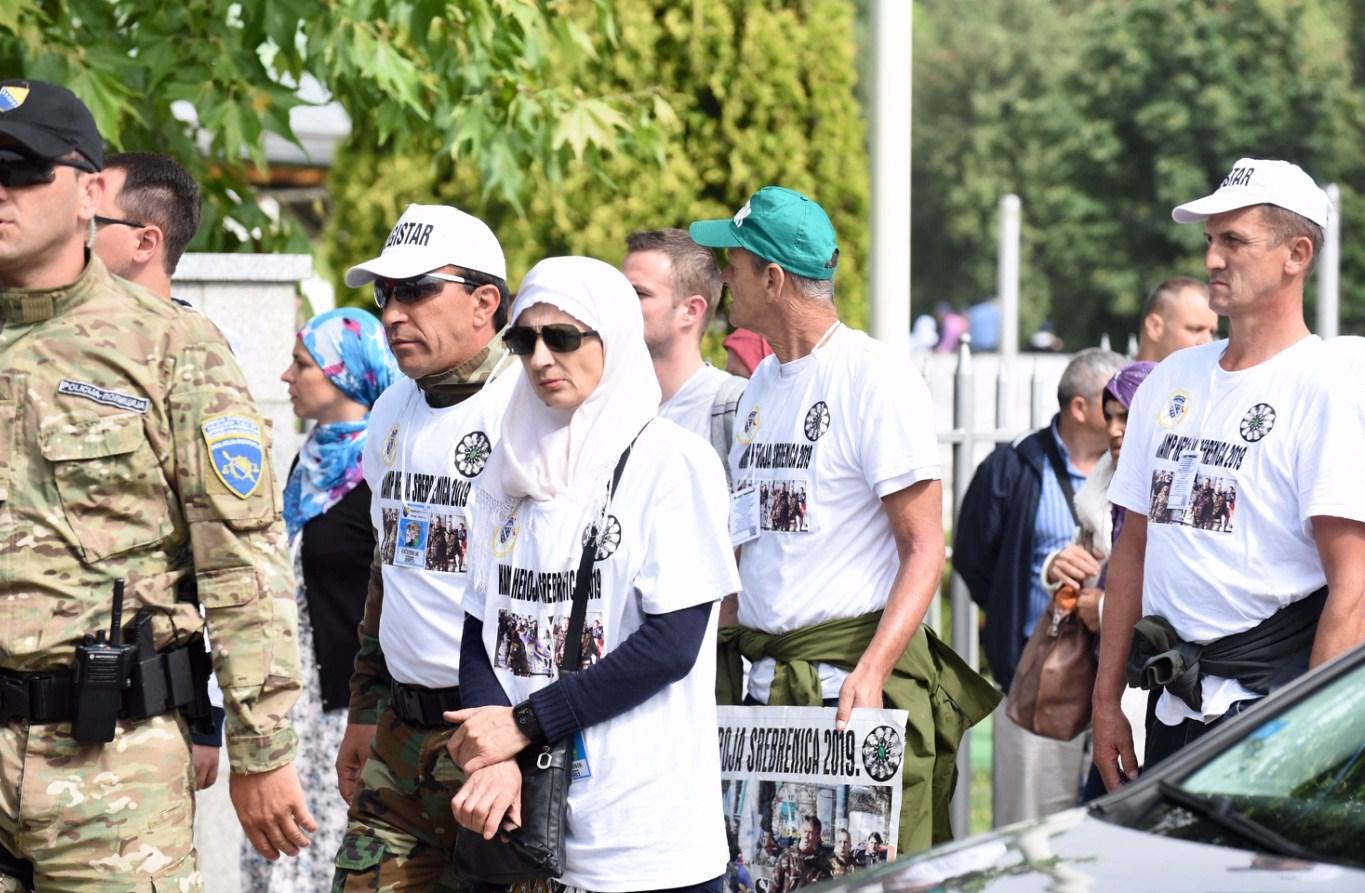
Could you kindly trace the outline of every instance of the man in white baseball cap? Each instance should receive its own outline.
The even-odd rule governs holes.
[[[379,256],[348,269],[345,282],[352,287],[371,284],[389,343],[404,376],[384,392],[372,408],[363,459],[364,474],[371,493],[371,524],[381,534],[373,563],[351,688],[347,729],[336,760],[339,791],[350,804],[347,829],[336,859],[335,889],[377,889],[382,876],[384,889],[460,890],[451,862],[456,826],[449,804],[464,778],[443,747],[454,728],[443,720],[442,712],[460,708],[458,683],[469,530],[478,478],[499,435],[515,374],[493,377],[500,367],[520,370],[519,364],[508,364],[500,337],[510,307],[504,253],[488,225],[453,206],[410,205],[392,230]]]
[[[1176,222],[1204,222],[1210,308],[1229,319],[1229,339],[1177,351],[1160,364],[1139,389],[1131,405],[1122,458],[1108,493],[1112,502],[1127,509],[1127,520],[1111,556],[1099,672],[1093,699],[1094,761],[1110,790],[1137,773],[1131,730],[1118,705],[1125,683],[1150,689],[1156,701],[1147,732],[1145,767],[1153,765],[1303,672],[1365,641],[1365,478],[1356,467],[1365,445],[1365,412],[1358,378],[1350,381],[1347,338],[1327,345],[1305,325],[1302,296],[1332,212],[1331,201],[1306,172],[1287,161],[1240,158],[1213,193],[1174,208]]]
[[[344,279],[350,288],[374,283],[374,294],[393,352],[401,369],[408,378],[423,379],[449,372],[475,352],[468,347],[477,340],[483,348],[505,324],[509,305],[504,254],[497,239],[484,222],[451,206],[410,204],[386,240],[381,255],[349,268]],[[490,326],[472,327],[475,309],[487,316]],[[462,293],[470,297],[470,301],[446,300]]]
[[[1330,198],[1301,167],[1288,161],[1241,158],[1212,194],[1183,204],[1172,210],[1172,217],[1178,223],[1200,222],[1211,216],[1256,205],[1270,205],[1296,214],[1325,229],[1332,210]]]

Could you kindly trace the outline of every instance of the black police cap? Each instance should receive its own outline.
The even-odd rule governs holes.
[[[78,152],[96,171],[103,168],[103,143],[92,115],[84,103],[65,87],[38,80],[9,79],[0,81],[0,134],[13,140],[23,155],[46,160],[58,159],[73,151]]]

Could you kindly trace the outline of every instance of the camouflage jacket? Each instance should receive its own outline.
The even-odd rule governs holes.
[[[125,623],[144,605],[153,609],[157,648],[183,641],[203,624],[196,606],[176,601],[177,586],[193,582],[207,618],[216,672],[227,707],[229,757],[234,772],[260,772],[291,761],[297,740],[286,717],[300,690],[295,596],[264,425],[229,348],[211,322],[111,275],[93,256],[78,281],[62,289],[0,292],[0,668],[30,672],[69,667],[83,634],[110,627],[113,580],[126,578]]]
[[[355,724],[377,724],[389,696],[390,678],[380,643],[383,594],[382,556],[383,542],[376,545],[372,564],[363,616],[358,630],[359,646],[350,683],[350,699],[348,709],[348,722]],[[507,355],[500,338],[496,339],[465,363],[451,371],[416,382],[433,406],[448,406],[460,402],[478,392]],[[380,499],[376,491],[371,498]]]

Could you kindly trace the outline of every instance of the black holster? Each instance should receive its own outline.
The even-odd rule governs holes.
[[[0,844],[0,875],[8,876],[17,879],[26,890],[30,891],[34,890],[34,868],[32,862],[20,858],[12,853],[4,846]]]
[[[157,652],[154,645],[150,611],[139,611],[134,623],[133,635],[137,648],[131,675],[132,684],[124,695],[124,716],[134,718],[142,718],[158,715],[179,708],[191,725],[211,716],[207,686],[212,667],[203,635],[196,633],[184,645]]]

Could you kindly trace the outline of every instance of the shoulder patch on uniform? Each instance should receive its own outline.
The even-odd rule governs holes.
[[[210,463],[216,476],[237,498],[246,499],[256,491],[262,479],[264,455],[261,426],[257,420],[243,415],[225,414],[205,418],[200,427],[209,452]]]
[[[101,388],[91,383],[68,379],[63,379],[59,382],[58,393],[66,395],[81,397],[95,402],[128,410],[142,414],[147,413],[151,405],[148,399]]]

